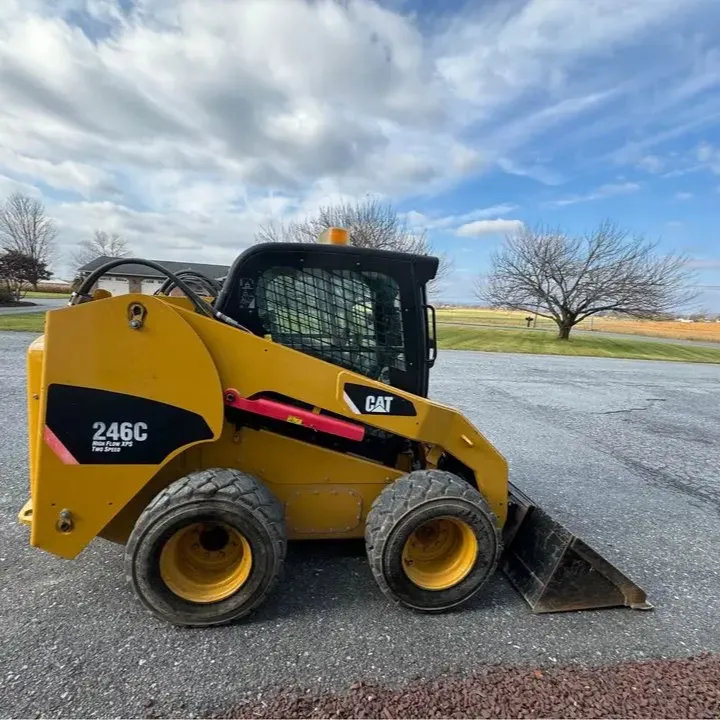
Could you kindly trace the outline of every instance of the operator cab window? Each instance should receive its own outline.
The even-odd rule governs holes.
[[[406,372],[405,342],[403,334],[400,291],[396,282],[390,277],[381,273],[346,270],[313,268],[273,267],[261,273],[257,282],[255,297],[256,312],[265,332],[276,342],[391,385],[397,374]]]

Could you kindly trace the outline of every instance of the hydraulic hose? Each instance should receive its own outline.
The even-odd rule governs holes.
[[[177,275],[168,270],[160,264],[154,261],[137,258],[115,258],[100,266],[83,280],[77,291],[72,294],[68,304],[72,306],[90,299],[89,291],[99,278],[113,268],[125,264],[137,264],[147,266],[164,274],[178,287],[184,292],[199,312],[205,315],[242,330],[249,331],[231,318],[220,312],[189,288],[187,284]]]
[[[193,278],[200,282],[210,294],[216,297],[221,290],[221,286],[217,281],[191,269],[178,271],[175,275],[180,278]],[[175,284],[172,278],[168,278],[161,287],[155,294],[166,294],[174,288]]]

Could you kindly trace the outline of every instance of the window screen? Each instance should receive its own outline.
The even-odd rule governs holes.
[[[399,287],[393,279],[381,273],[305,268],[277,267],[265,271],[258,279],[256,294],[256,308],[263,325],[274,341],[375,379],[390,383],[395,371],[405,372],[406,363]]]

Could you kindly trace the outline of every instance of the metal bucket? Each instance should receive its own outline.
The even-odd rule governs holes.
[[[583,541],[568,531],[534,503],[522,492],[510,484],[510,501],[508,518],[503,531],[504,551],[501,568],[510,581],[525,599],[535,613],[542,613],[617,607],[646,610],[652,609],[644,591]]]

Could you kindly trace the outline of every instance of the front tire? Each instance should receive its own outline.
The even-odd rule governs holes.
[[[375,500],[366,520],[365,539],[368,558],[373,575],[381,591],[394,602],[420,612],[441,612],[464,604],[478,592],[495,570],[502,550],[501,531],[497,519],[479,491],[452,473],[436,470],[422,470],[409,473],[384,488]]]
[[[270,491],[251,476],[232,469],[220,468],[194,472],[176,481],[157,495],[140,516],[126,546],[125,558],[126,576],[141,602],[155,615],[175,625],[188,626],[206,626],[224,624],[246,616],[261,604],[274,589],[282,572],[287,543],[282,507]]]

